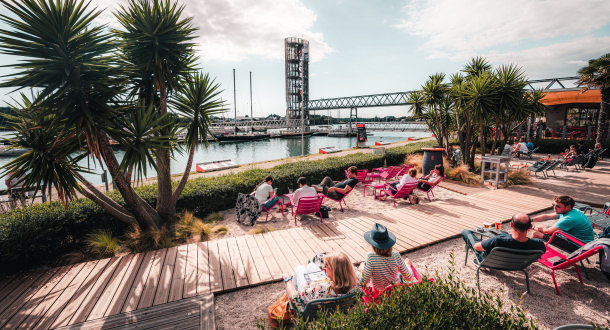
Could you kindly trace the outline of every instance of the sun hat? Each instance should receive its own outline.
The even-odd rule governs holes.
[[[374,247],[380,249],[387,249],[391,247],[395,244],[396,240],[395,235],[390,232],[388,232],[387,228],[383,225],[376,223],[371,231],[363,233],[364,239],[370,244]]]

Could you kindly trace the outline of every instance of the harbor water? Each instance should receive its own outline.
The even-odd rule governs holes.
[[[195,164],[198,163],[229,159],[240,165],[245,164],[297,156],[301,155],[301,140],[299,136],[294,138],[274,138],[255,141],[233,142],[212,142],[206,146],[200,147],[196,150],[191,171],[195,171]],[[305,149],[305,154],[317,154],[320,148],[333,146],[338,149],[349,149],[356,146],[356,137],[341,137],[311,136],[304,139]],[[372,131],[373,135],[368,137],[368,145],[374,145],[375,141],[392,142],[404,141],[410,138],[430,137],[430,132],[404,132]],[[101,178],[102,168],[92,160],[82,159],[80,165],[90,169],[95,173],[83,175],[94,184],[102,184]],[[182,173],[188,157],[186,152],[179,153],[175,152],[171,164],[172,173]],[[15,157],[0,157],[0,167],[11,161]],[[115,151],[120,162],[124,153],[120,148]],[[147,177],[153,177],[157,175],[151,168],[147,173]],[[7,189],[3,178],[0,182],[0,189]],[[9,134],[3,132],[3,137]]]

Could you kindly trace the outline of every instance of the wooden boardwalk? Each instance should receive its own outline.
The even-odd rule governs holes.
[[[403,253],[458,236],[463,229],[480,226],[484,222],[507,221],[517,212],[534,213],[551,207],[550,197],[563,189],[582,201],[592,201],[598,205],[610,196],[610,172],[601,171],[594,181],[582,173],[575,173],[565,177],[538,182],[533,186],[494,190],[482,189],[457,198],[400,208],[388,212],[306,227],[298,227],[261,234],[227,238],[77,264],[7,277],[0,280],[0,328],[55,328],[85,322],[212,293],[222,292],[279,280],[284,273],[292,273],[296,266],[304,263],[316,253],[324,251],[343,251],[356,263],[360,263],[371,248],[363,239],[363,234],[377,222],[386,225],[397,237],[396,249]]]

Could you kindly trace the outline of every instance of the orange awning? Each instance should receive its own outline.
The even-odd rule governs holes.
[[[545,96],[540,102],[548,106],[553,105],[567,104],[580,103],[588,103],[597,104],[601,103],[601,90],[597,89],[592,89],[585,92],[581,92],[580,90],[570,91],[566,91],[548,92]]]

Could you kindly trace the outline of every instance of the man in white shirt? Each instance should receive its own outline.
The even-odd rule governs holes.
[[[273,187],[272,188],[273,179],[271,176],[267,176],[264,182],[257,187],[255,192],[255,196],[260,203],[267,209],[271,208],[272,206],[276,204],[278,200]]]
[[[295,191],[293,196],[293,200],[295,204],[296,207],[298,204],[299,199],[303,197],[314,197],[318,194],[316,190],[308,185],[307,183],[307,179],[304,177],[300,177],[297,181],[298,185],[299,183],[300,188]]]

